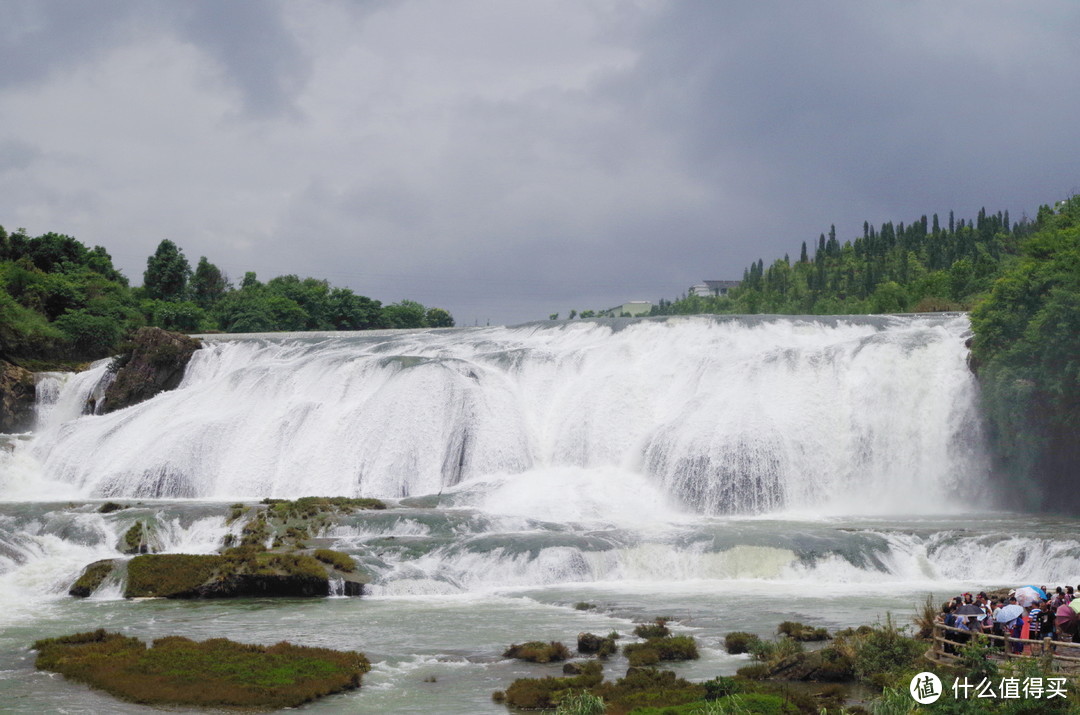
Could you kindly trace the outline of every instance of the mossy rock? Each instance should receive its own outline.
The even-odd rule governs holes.
[[[356,569],[356,564],[352,557],[342,552],[329,549],[316,549],[313,554],[314,558],[333,567],[337,570],[346,573],[353,573]]]
[[[102,514],[107,514],[128,508],[128,505],[125,505],[110,501],[101,504],[97,511]]]
[[[360,687],[363,674],[370,670],[370,663],[362,653],[298,646],[285,642],[271,646],[247,645],[220,638],[199,642],[176,636],[157,639],[150,648],[139,639],[99,631],[37,641],[33,646],[38,652],[36,668],[58,673],[125,700],[145,704],[259,710],[295,707],[326,695]]]
[[[569,650],[560,642],[552,641],[548,643],[537,641],[520,644],[513,644],[503,653],[503,657],[539,663],[558,662],[567,660],[570,656]]]
[[[831,639],[826,628],[815,628],[798,622],[784,621],[777,628],[777,633],[803,642],[821,641]]]
[[[581,633],[578,635],[577,646],[578,652],[582,654],[595,654],[599,657],[607,657],[616,653],[618,649],[614,639],[610,637],[604,637],[589,633]]]
[[[91,596],[113,572],[118,564],[117,560],[109,559],[91,563],[84,569],[82,573],[69,589],[69,595],[82,598]]]
[[[150,536],[149,529],[143,521],[136,521],[125,533],[121,540],[119,550],[125,554],[147,554],[150,550]]]
[[[129,562],[125,597],[211,598],[282,596],[325,596],[329,594],[329,582],[325,567],[312,557],[300,554],[283,554],[246,551],[241,547],[223,555],[160,554],[137,556]]]

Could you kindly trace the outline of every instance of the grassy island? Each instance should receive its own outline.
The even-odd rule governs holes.
[[[362,677],[371,667],[362,653],[298,646],[285,642],[270,646],[242,644],[221,638],[198,642],[176,636],[156,639],[150,647],[138,639],[98,630],[38,641],[33,646],[38,652],[36,668],[58,673],[126,700],[138,703],[253,709],[273,709],[297,706],[323,696],[360,687]]]

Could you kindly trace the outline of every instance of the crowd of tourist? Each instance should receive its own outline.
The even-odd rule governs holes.
[[[1051,592],[1044,587],[1025,586],[992,596],[983,591],[977,594],[963,593],[946,602],[938,618],[941,623],[956,630],[950,632],[949,639],[957,643],[967,642],[971,634],[983,633],[1014,638],[1020,641],[1048,638],[1069,642],[1080,640],[1080,585],[1074,590],[1073,586],[1058,587]],[[1022,641],[1010,645],[1014,653],[1023,653],[1026,646]]]

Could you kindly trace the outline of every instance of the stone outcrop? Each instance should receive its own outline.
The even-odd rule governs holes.
[[[201,342],[195,338],[154,327],[139,328],[133,339],[131,350],[118,358],[116,376],[105,392],[100,409],[102,413],[112,412],[144,401],[160,393],[177,387],[194,352],[201,347]]]
[[[35,386],[33,373],[25,369],[4,361],[0,360],[0,433],[12,433],[28,431],[33,425],[35,397]]]

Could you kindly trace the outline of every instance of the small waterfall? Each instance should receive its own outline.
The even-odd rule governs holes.
[[[36,479],[65,485],[85,497],[242,499],[320,494],[398,498],[444,492],[483,508],[571,508],[583,518],[614,511],[647,514],[668,502],[705,515],[803,510],[844,513],[945,511],[956,507],[956,496],[982,493],[986,470],[975,383],[966,365],[967,318],[958,314],[908,317],[786,318],[750,316],[595,321],[417,333],[341,334],[212,340],[195,355],[179,388],[109,415],[83,414],[108,379],[108,361],[42,390],[45,413],[33,442],[14,448],[36,464]],[[552,474],[579,476],[562,480],[557,500],[543,494]]]

